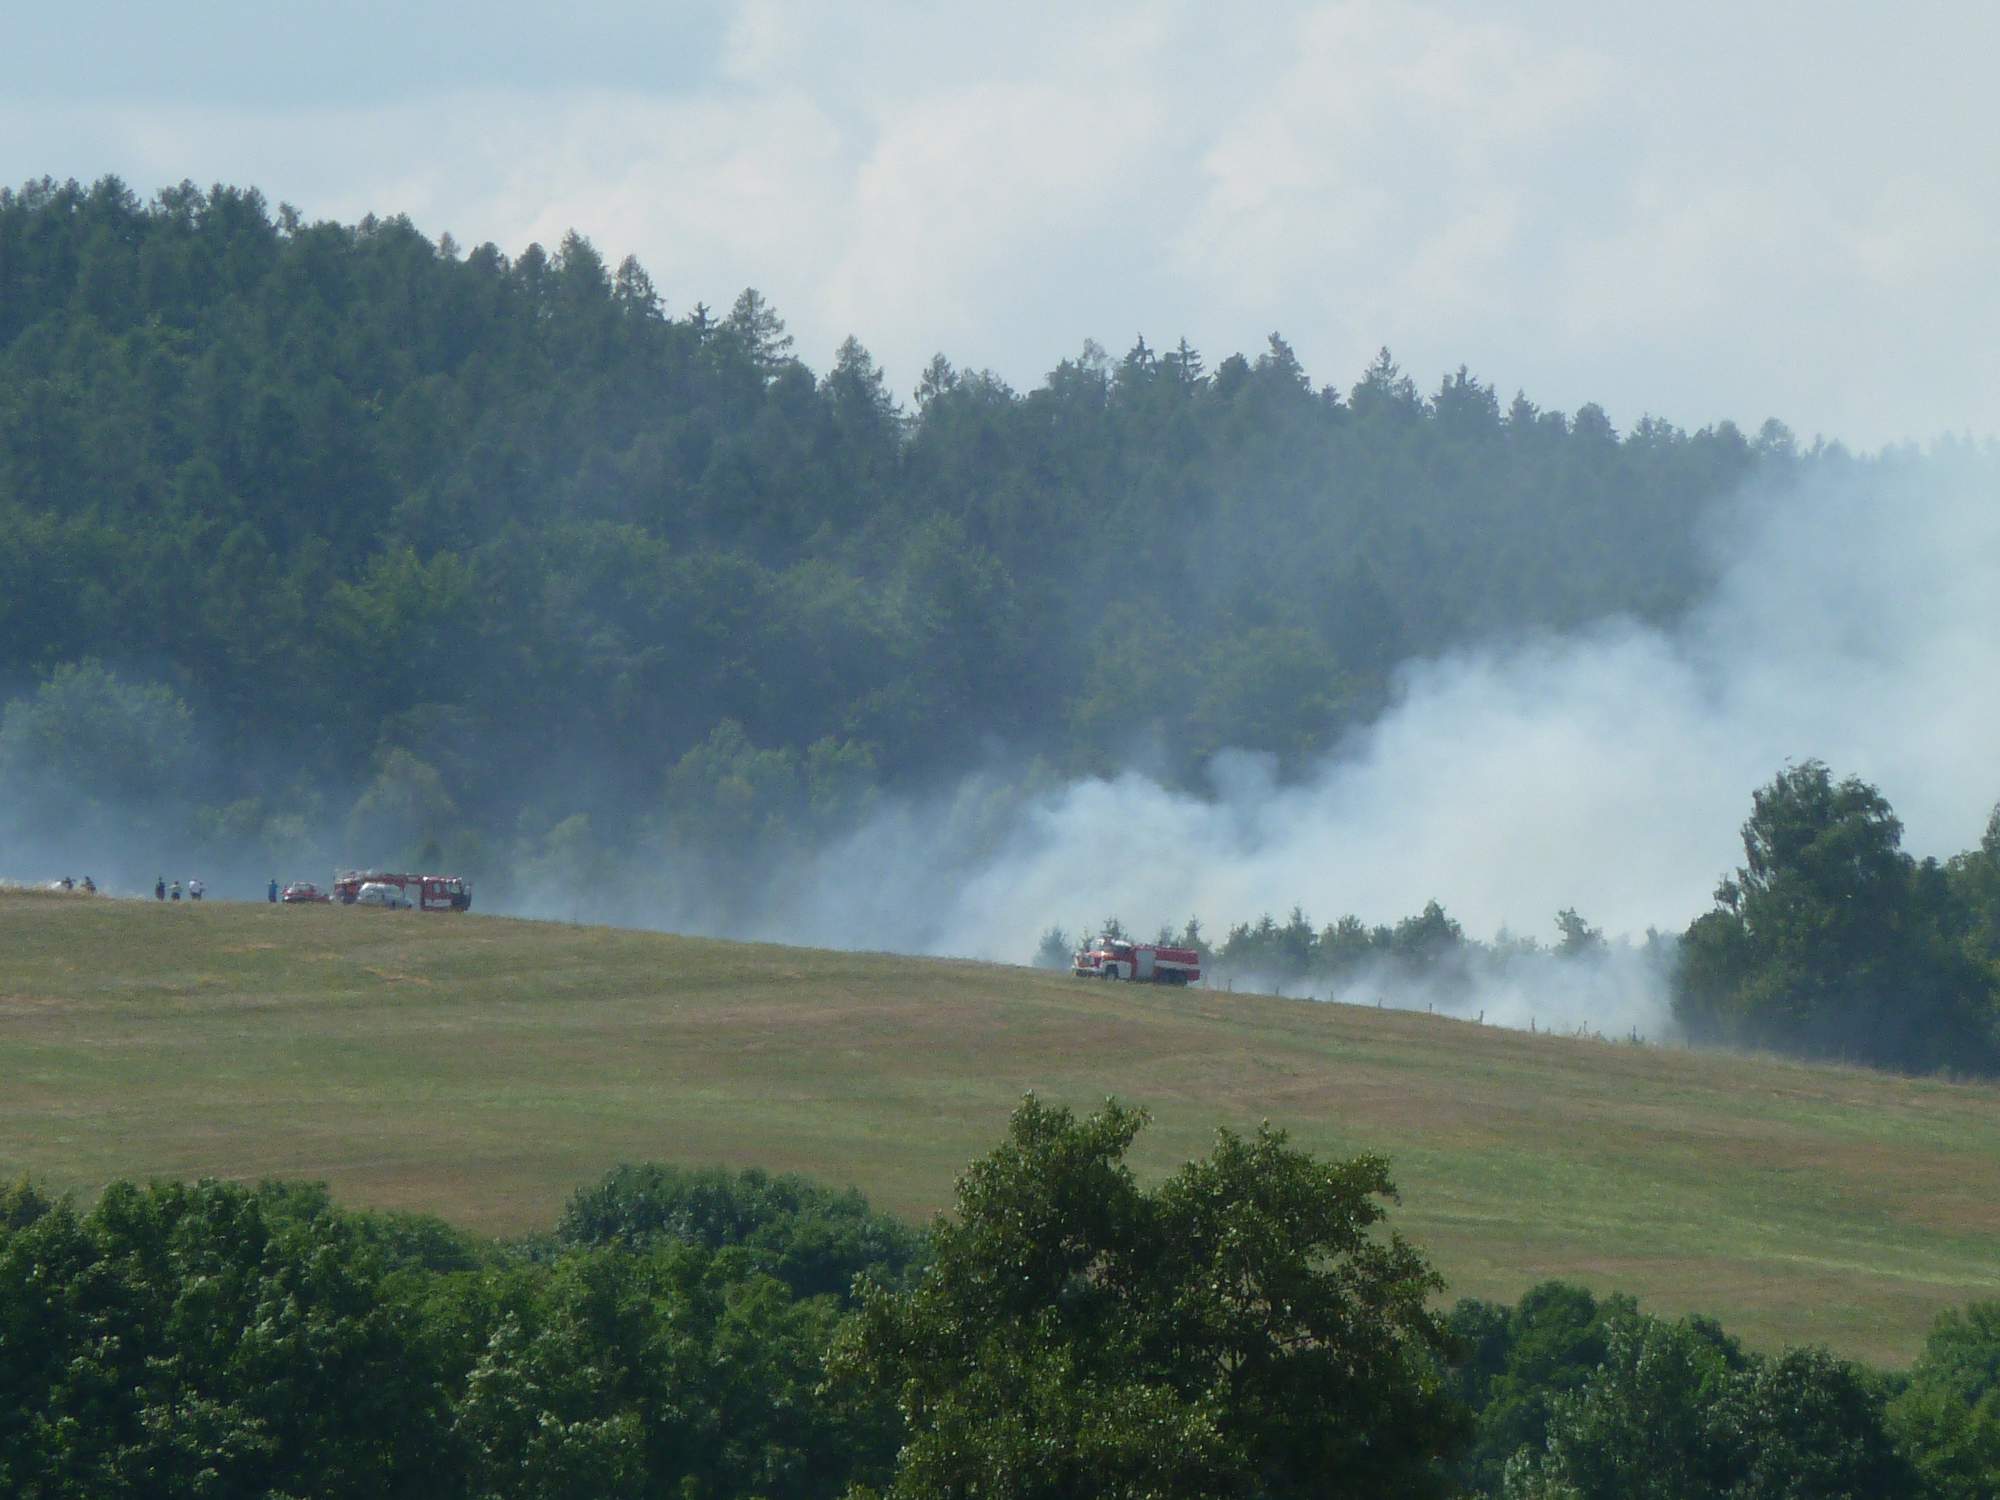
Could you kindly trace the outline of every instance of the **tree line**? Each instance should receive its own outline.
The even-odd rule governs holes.
[[[1669,621],[1698,595],[1711,569],[1694,525],[1709,503],[1743,484],[1853,462],[1836,449],[1801,450],[1779,424],[1684,431],[1648,416],[1621,433],[1599,407],[1548,411],[1456,370],[1424,390],[1385,353],[1346,387],[1314,382],[1284,340],[1217,359],[1138,338],[1119,356],[1088,341],[1029,391],[938,356],[904,397],[854,338],[815,374],[755,289],[728,308],[671,307],[636,260],[613,266],[579,235],[514,255],[428,237],[404,217],[316,223],[248,188],[171,186],[146,199],[111,178],[0,189],[0,691],[42,720],[10,734],[12,762],[56,787],[45,826],[126,822],[173,846],[366,861],[432,855],[501,885],[526,866],[568,879],[611,857],[743,866],[853,824],[882,792],[925,787],[1001,747],[1031,782],[1149,763],[1171,783],[1197,786],[1217,749],[1265,750],[1295,771],[1382,707],[1400,662],[1463,644],[1620,614]]]
[[[1645,1315],[1630,1299],[1548,1282],[1510,1306],[1463,1299],[1443,1310],[1440,1281],[1419,1251],[1383,1225],[1393,1186],[1382,1158],[1319,1162],[1273,1130],[1219,1135],[1213,1152],[1148,1188],[1124,1160],[1146,1117],[1113,1101],[1084,1119],[1029,1098],[926,1235],[803,1178],[625,1166],[574,1195],[553,1232],[512,1243],[486,1243],[424,1216],[344,1210],[307,1184],[114,1184],[85,1212],[24,1182],[0,1193],[0,1488],[23,1497],[564,1497],[1076,1497],[1494,1496],[1975,1497],[2000,1478],[2000,1303],[1944,1313],[1910,1372],[1875,1372],[1810,1348],[1756,1355],[1707,1318]]]
[[[1432,998],[1440,1009],[1461,1010],[1484,986],[1509,973],[1547,973],[1546,962],[1593,959],[1609,954],[1613,945],[1603,932],[1570,908],[1555,914],[1556,940],[1548,944],[1504,928],[1490,941],[1473,936],[1434,899],[1418,913],[1391,923],[1370,924],[1350,913],[1317,928],[1299,905],[1281,923],[1267,912],[1255,921],[1230,925],[1220,943],[1212,943],[1199,917],[1191,917],[1178,929],[1167,923],[1151,936],[1155,943],[1191,949],[1202,956],[1205,973],[1216,983],[1351,1000],[1365,998],[1372,987],[1388,985],[1405,998],[1413,991]],[[1137,936],[1115,915],[1073,937],[1060,925],[1045,930],[1032,961],[1038,968],[1068,968],[1078,942],[1100,935],[1133,941]],[[1676,947],[1671,937],[1649,931],[1642,948],[1664,972]]]
[[[1946,860],[1918,859],[1901,849],[1902,824],[1878,788],[1812,759],[1786,768],[1753,794],[1751,815],[1741,827],[1745,863],[1719,881],[1713,907],[1676,935],[1649,931],[1640,943],[1618,942],[1662,983],[1681,1040],[1765,1050],[1906,1071],[1991,1075],[2000,1071],[2000,805],[1990,815],[1977,846]],[[1498,982],[1552,989],[1566,985],[1565,968],[1601,969],[1615,946],[1572,907],[1556,913],[1553,944],[1506,932],[1482,942],[1433,900],[1417,915],[1372,927],[1351,914],[1317,929],[1298,906],[1282,924],[1269,915],[1230,927],[1220,944],[1211,944],[1199,919],[1161,927],[1154,940],[1198,950],[1211,980],[1366,1003],[1388,988],[1404,1006],[1414,998],[1464,1016]],[[1033,963],[1065,970],[1076,942],[1087,935],[1131,936],[1115,916],[1075,938],[1058,926],[1045,931]],[[1613,989],[1599,987],[1599,1002],[1615,999]]]

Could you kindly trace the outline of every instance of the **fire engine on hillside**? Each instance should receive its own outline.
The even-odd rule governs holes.
[[[348,870],[338,872],[333,885],[333,895],[340,903],[354,905],[359,899],[364,885],[379,885],[397,888],[418,910],[466,912],[471,904],[471,882],[457,876],[425,875]]]
[[[1186,985],[1201,980],[1200,955],[1196,949],[1137,943],[1101,936],[1086,941],[1082,950],[1073,956],[1072,976],[1082,978],[1117,979],[1175,985]]]

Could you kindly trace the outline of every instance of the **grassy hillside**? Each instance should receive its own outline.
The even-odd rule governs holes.
[[[804,1170],[916,1216],[946,1205],[955,1171],[993,1144],[1023,1090],[1084,1107],[1113,1092],[1155,1113],[1138,1158],[1155,1170],[1205,1149],[1214,1126],[1278,1122],[1317,1152],[1385,1151],[1405,1196],[1394,1222],[1433,1255],[1457,1292],[1504,1298],[1552,1275],[1636,1293],[1655,1311],[1705,1310],[1756,1344],[1816,1341],[1883,1364],[1907,1361],[1936,1311],[2000,1289],[2000,1089],[1787,1063],[1528,1035],[1424,1016],[1273,999],[1098,984],[1003,967],[778,948],[480,917],[0,894],[0,1171],[88,1191],[117,1176],[303,1177],[326,1180],[347,1202],[425,1210],[494,1234],[548,1227],[569,1192],[620,1160],[656,1159]]]

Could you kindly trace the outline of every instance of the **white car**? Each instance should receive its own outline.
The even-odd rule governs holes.
[[[356,904],[380,907],[386,909],[410,909],[414,904],[398,886],[380,882],[369,882],[361,885],[356,895]]]

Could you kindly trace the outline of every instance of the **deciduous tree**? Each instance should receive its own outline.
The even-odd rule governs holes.
[[[832,1360],[837,1376],[895,1396],[909,1428],[890,1496],[1412,1496],[1443,1490],[1441,1459],[1462,1437],[1462,1424],[1433,1363],[1446,1338],[1426,1299],[1441,1285],[1420,1254],[1379,1227],[1392,1186],[1381,1158],[1319,1163],[1267,1126],[1248,1138],[1222,1131],[1213,1153],[1148,1191],[1124,1160],[1146,1117],[1113,1101],[1085,1120],[1030,1098],[1014,1113],[1005,1144],[960,1179],[956,1216],[936,1224],[931,1270],[911,1292],[872,1291]]]
[[[1694,1036],[1842,1056],[1894,1067],[1991,1067],[1995,1056],[1995,975],[1968,956],[1955,936],[1961,924],[1949,909],[1950,888],[1933,862],[1920,865],[1901,850],[1901,825],[1879,790],[1853,777],[1836,781],[1824,763],[1809,761],[1786,770],[1753,795],[1753,812],[1742,828],[1746,863],[1718,886],[1716,910],[1696,920],[1685,936],[1675,992],[1675,1014]]]

